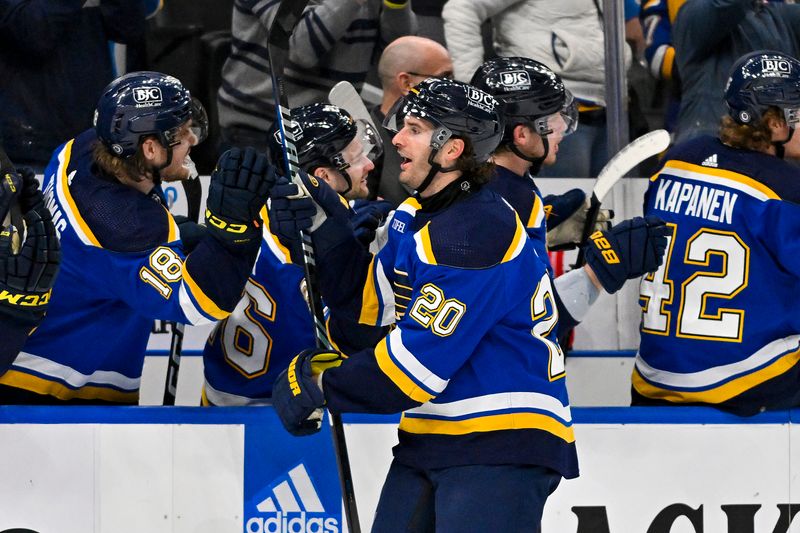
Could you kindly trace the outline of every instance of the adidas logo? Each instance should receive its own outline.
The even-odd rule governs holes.
[[[259,516],[250,518],[245,525],[245,533],[339,533],[340,529],[339,521],[334,517],[328,516],[305,466],[302,463],[290,470],[287,474],[276,479],[270,485],[272,494],[256,505],[257,512],[270,516],[263,517]]]
[[[702,166],[718,168],[717,155],[716,153],[710,156],[704,160],[701,164]]]

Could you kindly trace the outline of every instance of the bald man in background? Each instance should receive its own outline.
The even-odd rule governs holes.
[[[383,51],[378,64],[378,72],[383,91],[382,103],[370,110],[373,119],[378,127],[382,122],[386,114],[397,100],[408,93],[409,89],[429,77],[441,77],[452,78],[453,68],[452,61],[446,48],[437,42],[428,38],[415,36],[405,36],[392,41]],[[409,196],[411,192],[399,183],[400,159],[391,142],[391,134],[383,128],[379,127],[384,145],[384,152],[380,159],[375,162],[375,169],[370,173],[369,184],[371,194],[382,197],[397,206]]]

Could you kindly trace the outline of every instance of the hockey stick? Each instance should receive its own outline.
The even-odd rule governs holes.
[[[355,120],[364,120],[374,128],[376,127],[365,105],[363,100],[352,84],[346,81],[340,81],[329,92],[328,98],[330,103],[347,111]]]
[[[12,233],[11,240],[11,254],[18,254],[22,244],[22,234],[24,230],[24,225],[21,210],[17,202],[14,202],[3,216],[2,227],[8,227]],[[12,173],[16,174],[16,168],[8,156],[4,149],[0,146],[0,176],[13,190],[13,183],[10,174]],[[24,183],[20,182],[18,186],[22,187]]]
[[[301,178],[298,173],[299,168],[288,98],[283,86],[283,73],[288,59],[290,38],[294,29],[301,17],[308,0],[281,0],[269,31],[267,50],[272,79],[274,97],[276,105],[276,126],[280,134],[286,171],[293,181],[303,190]],[[343,427],[340,415],[330,413],[331,429],[348,529],[350,533],[361,533],[357,510],[353,482]],[[331,345],[327,337],[315,263],[315,253],[310,236],[304,232],[299,232],[303,254],[303,265],[308,294],[308,298],[315,329],[316,344],[318,348],[331,349]]]
[[[171,333],[170,349],[165,380],[164,393],[162,404],[166,406],[174,406],[176,401],[178,379],[179,375],[183,340],[184,338],[185,324],[175,321],[170,321]],[[199,178],[182,181],[187,200],[187,218],[194,222],[198,222],[202,190]]]
[[[643,135],[628,144],[612,157],[599,173],[593,189],[589,207],[581,236],[575,267],[580,267],[586,262],[583,249],[589,238],[596,223],[602,201],[615,184],[628,172],[636,166],[647,159],[662,152],[669,146],[670,136],[666,130],[658,129]]]

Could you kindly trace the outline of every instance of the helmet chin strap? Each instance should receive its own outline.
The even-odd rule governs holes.
[[[776,141],[772,143],[775,148],[776,152],[776,156],[781,159],[785,158],[784,157],[785,151],[785,144],[789,142],[792,138],[795,131],[795,127],[789,126],[789,133],[786,139],[782,141]]]
[[[171,164],[173,156],[173,150],[171,146],[166,146],[167,155],[166,162],[159,166],[153,167],[153,180],[156,185],[161,184],[162,180],[160,172]]]
[[[518,157],[533,164],[529,170],[529,172],[534,176],[538,174],[544,161],[547,157],[549,153],[549,142],[547,136],[540,136],[542,140],[544,149],[544,153],[542,156],[538,157],[529,156],[523,153],[516,145],[513,141],[509,144],[510,150]]]
[[[436,174],[440,172],[445,173],[457,170],[457,167],[443,167],[438,163],[434,162],[434,159],[439,150],[435,148],[432,148],[428,158],[428,162],[431,168],[425,178],[416,190],[418,194],[421,194],[431,183]]]
[[[342,196],[344,196],[351,191],[352,187],[352,181],[349,175],[346,170],[336,169],[344,179],[347,185],[346,189],[338,193]]]

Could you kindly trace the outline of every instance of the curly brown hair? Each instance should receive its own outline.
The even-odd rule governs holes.
[[[487,183],[492,179],[495,169],[495,164],[489,161],[485,162],[478,162],[475,158],[475,153],[472,142],[467,138],[457,137],[464,141],[464,149],[454,165],[457,170],[461,171],[463,175],[470,178],[473,183],[480,185]]]
[[[115,155],[102,142],[97,141],[93,148],[93,160],[104,173],[115,177],[121,181],[126,177],[133,181],[143,181],[148,177],[152,177],[152,172],[148,167],[147,162],[141,150],[141,143],[135,154],[127,159],[123,159]]]
[[[772,145],[772,133],[768,123],[772,119],[784,121],[783,113],[776,107],[770,107],[763,115],[759,121],[753,124],[749,124],[745,125],[737,123],[734,119],[727,115],[723,117],[719,131],[719,137],[723,143],[732,147],[740,149],[747,149],[762,152],[767,152]]]

